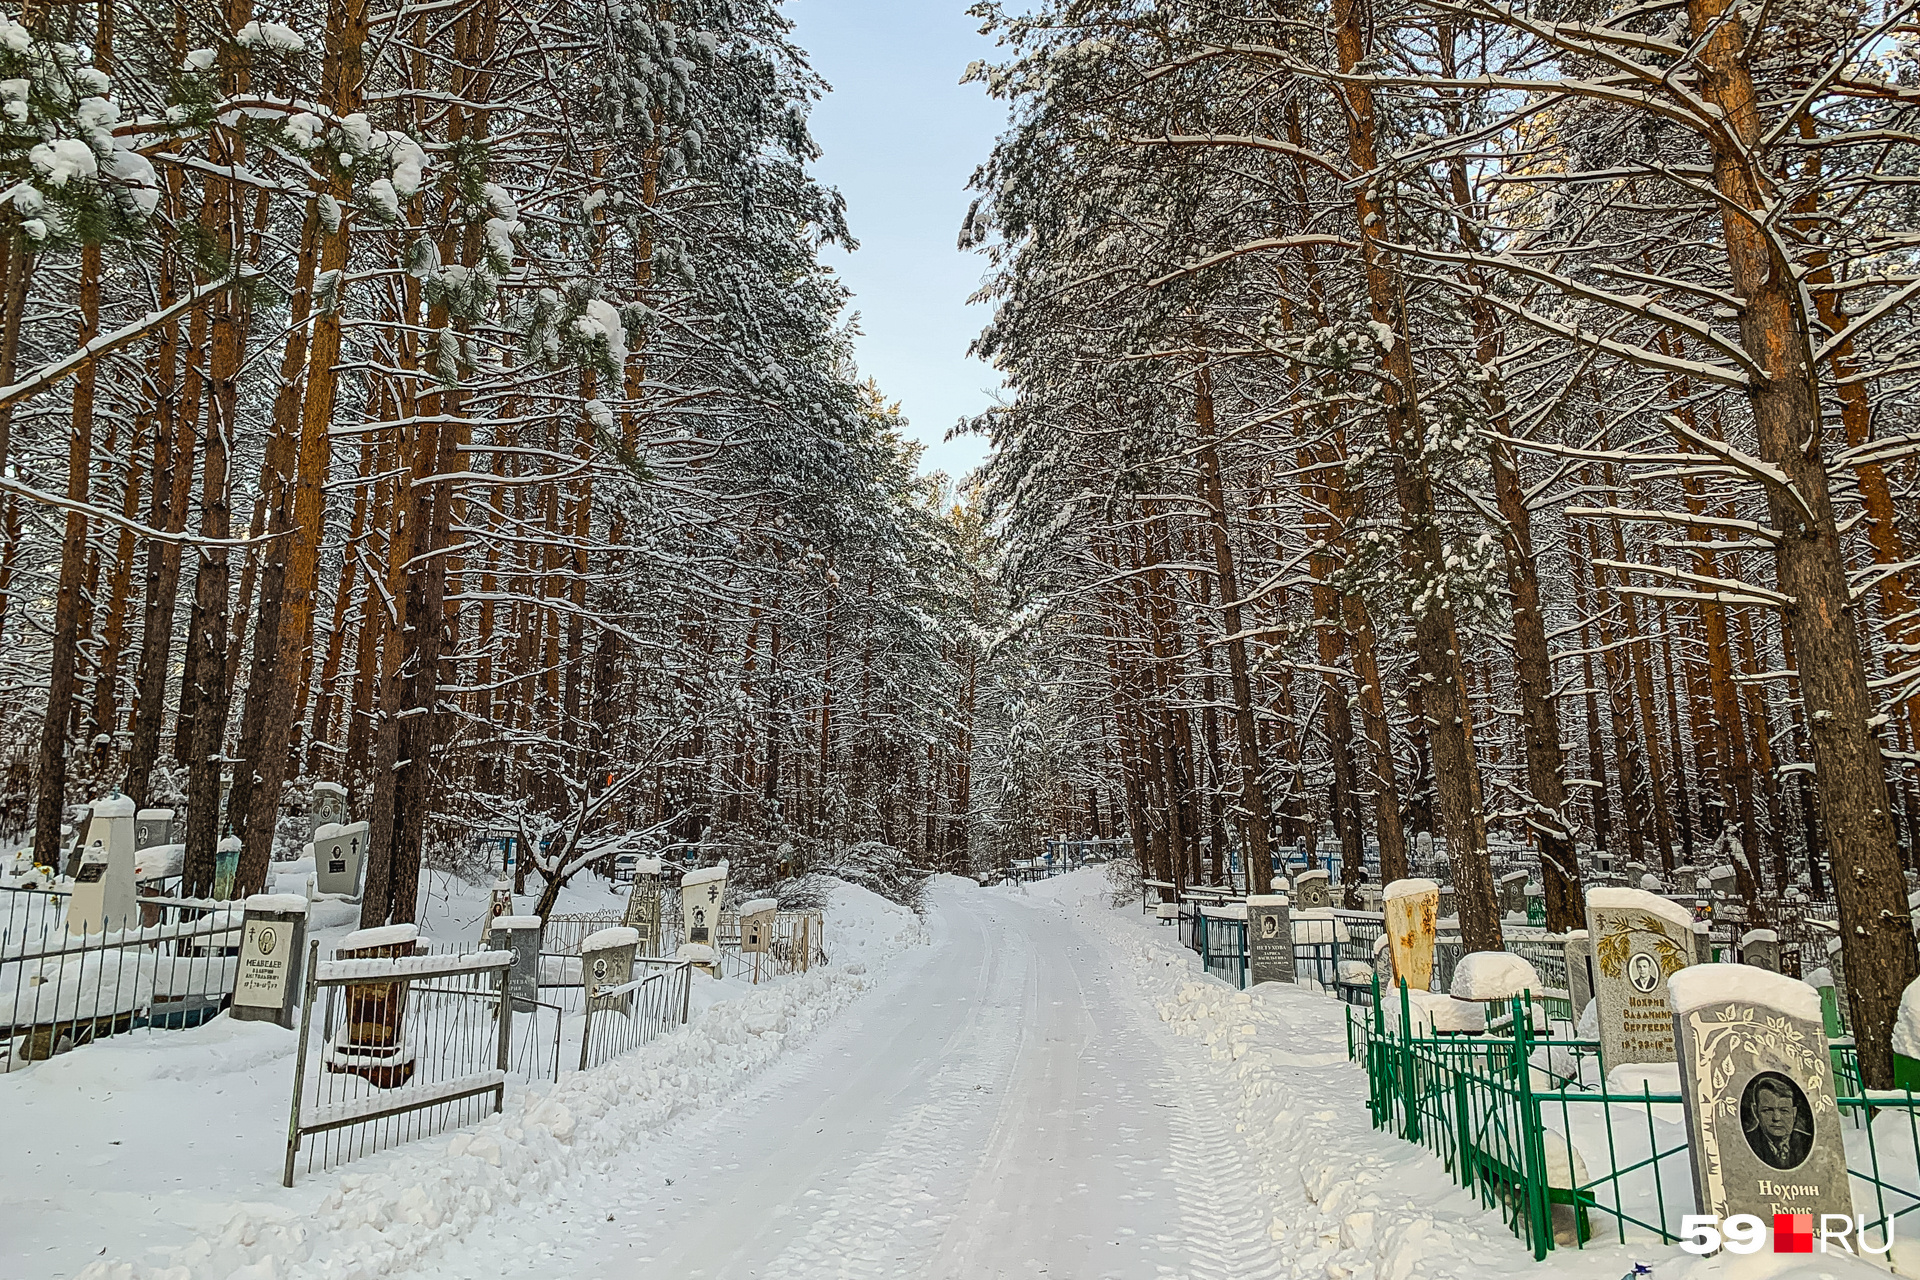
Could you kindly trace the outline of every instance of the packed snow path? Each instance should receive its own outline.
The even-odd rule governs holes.
[[[1251,1184],[1216,1129],[1230,1110],[1182,1065],[1196,1055],[1169,1032],[1107,943],[1077,926],[1060,906],[1000,892],[968,892],[947,882],[934,890],[929,946],[908,950],[882,984],[721,1109],[676,1120],[644,1162],[535,1215],[510,1207],[451,1249],[429,1274],[525,1276],[615,1277],[1020,1276],[1261,1276],[1273,1260]]]

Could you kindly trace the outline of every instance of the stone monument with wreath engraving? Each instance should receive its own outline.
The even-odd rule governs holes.
[[[1778,1214],[1852,1215],[1850,1185],[1829,1051],[1818,993],[1804,982],[1746,965],[1704,964],[1672,974],[1668,989],[1679,1053],[1683,1103],[1688,1122],[1697,1212],[1718,1217],[1752,1213],[1768,1223]]]
[[[1587,915],[1594,962],[1594,984],[1602,1062],[1607,1071],[1632,1063],[1669,1063],[1674,1061],[1674,1032],[1666,985],[1670,976],[1696,961],[1692,914],[1683,906],[1653,894],[1628,888],[1594,888],[1587,893]]]

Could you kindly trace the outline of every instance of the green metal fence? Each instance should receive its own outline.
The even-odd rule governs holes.
[[[1388,994],[1383,1007],[1377,983],[1373,1008],[1346,1010],[1350,1058],[1367,1069],[1372,1123],[1431,1149],[1457,1181],[1495,1209],[1540,1260],[1556,1247],[1583,1247],[1596,1239],[1677,1241],[1680,1217],[1695,1210],[1685,1119],[1679,1095],[1641,1084],[1637,1090],[1610,1087],[1595,1042],[1538,1034],[1525,1011],[1528,995],[1513,1000],[1501,1035],[1420,1034],[1413,1001],[1404,988]],[[1920,1102],[1910,1090],[1862,1092],[1852,1044],[1840,1042],[1833,1048],[1855,1208],[1876,1234],[1920,1208]]]

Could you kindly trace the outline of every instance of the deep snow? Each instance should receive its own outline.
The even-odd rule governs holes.
[[[279,1144],[256,1123],[261,1098],[283,1108],[287,1070],[267,1027],[217,1021],[201,1032],[94,1047],[23,1074],[9,1106],[57,1092],[117,1098],[93,1117],[69,1098],[30,1126],[43,1145],[27,1175],[6,1171],[0,1276],[54,1276],[108,1246],[86,1280],[262,1280],[266,1277],[854,1277],[1296,1277],[1302,1280],[1486,1280],[1491,1276],[1616,1280],[1642,1262],[1661,1280],[1864,1280],[1864,1264],[1827,1256],[1691,1259],[1676,1247],[1645,1243],[1559,1251],[1543,1266],[1424,1150],[1369,1128],[1363,1074],[1347,1062],[1342,1007],[1321,992],[1272,985],[1241,993],[1202,973],[1196,958],[1136,907],[1114,908],[1097,869],[1022,888],[987,889],[946,877],[935,885],[925,926],[850,891],[829,912],[829,967],[759,989],[707,979],[696,1023],[600,1070],[520,1093],[503,1117],[309,1178],[287,1193],[273,1183]],[[58,1242],[32,1224],[32,1193],[60,1182]],[[169,1142],[197,1141],[172,1156],[134,1130],[137,1111]],[[115,1158],[105,1144],[139,1138],[137,1159]],[[141,1256],[146,1242],[186,1248]]]

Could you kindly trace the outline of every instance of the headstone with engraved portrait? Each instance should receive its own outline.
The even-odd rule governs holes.
[[[171,837],[174,812],[171,808],[147,808],[136,811],[134,827],[134,847],[136,852],[175,843]]]
[[[1285,894],[1250,895],[1247,899],[1248,929],[1249,986],[1270,982],[1292,984],[1295,980],[1294,956],[1289,897]]]
[[[712,946],[716,946],[729,863],[723,860],[716,865],[687,871],[681,881],[682,912],[685,943]]]
[[[1602,1063],[1608,1071],[1632,1063],[1669,1063],[1674,1061],[1673,1024],[1667,996],[1668,977],[1696,961],[1696,944],[1691,913],[1685,907],[1659,896],[1628,888],[1593,888],[1587,893],[1587,915],[1594,961],[1594,997],[1597,1002]]]
[[[1747,965],[1702,964],[1672,974],[1667,988],[1678,1045],[1682,1099],[1688,1123],[1697,1212],[1719,1218],[1751,1213],[1770,1223],[1775,1214],[1850,1215],[1853,1209],[1830,1053],[1817,992],[1804,982]]]

